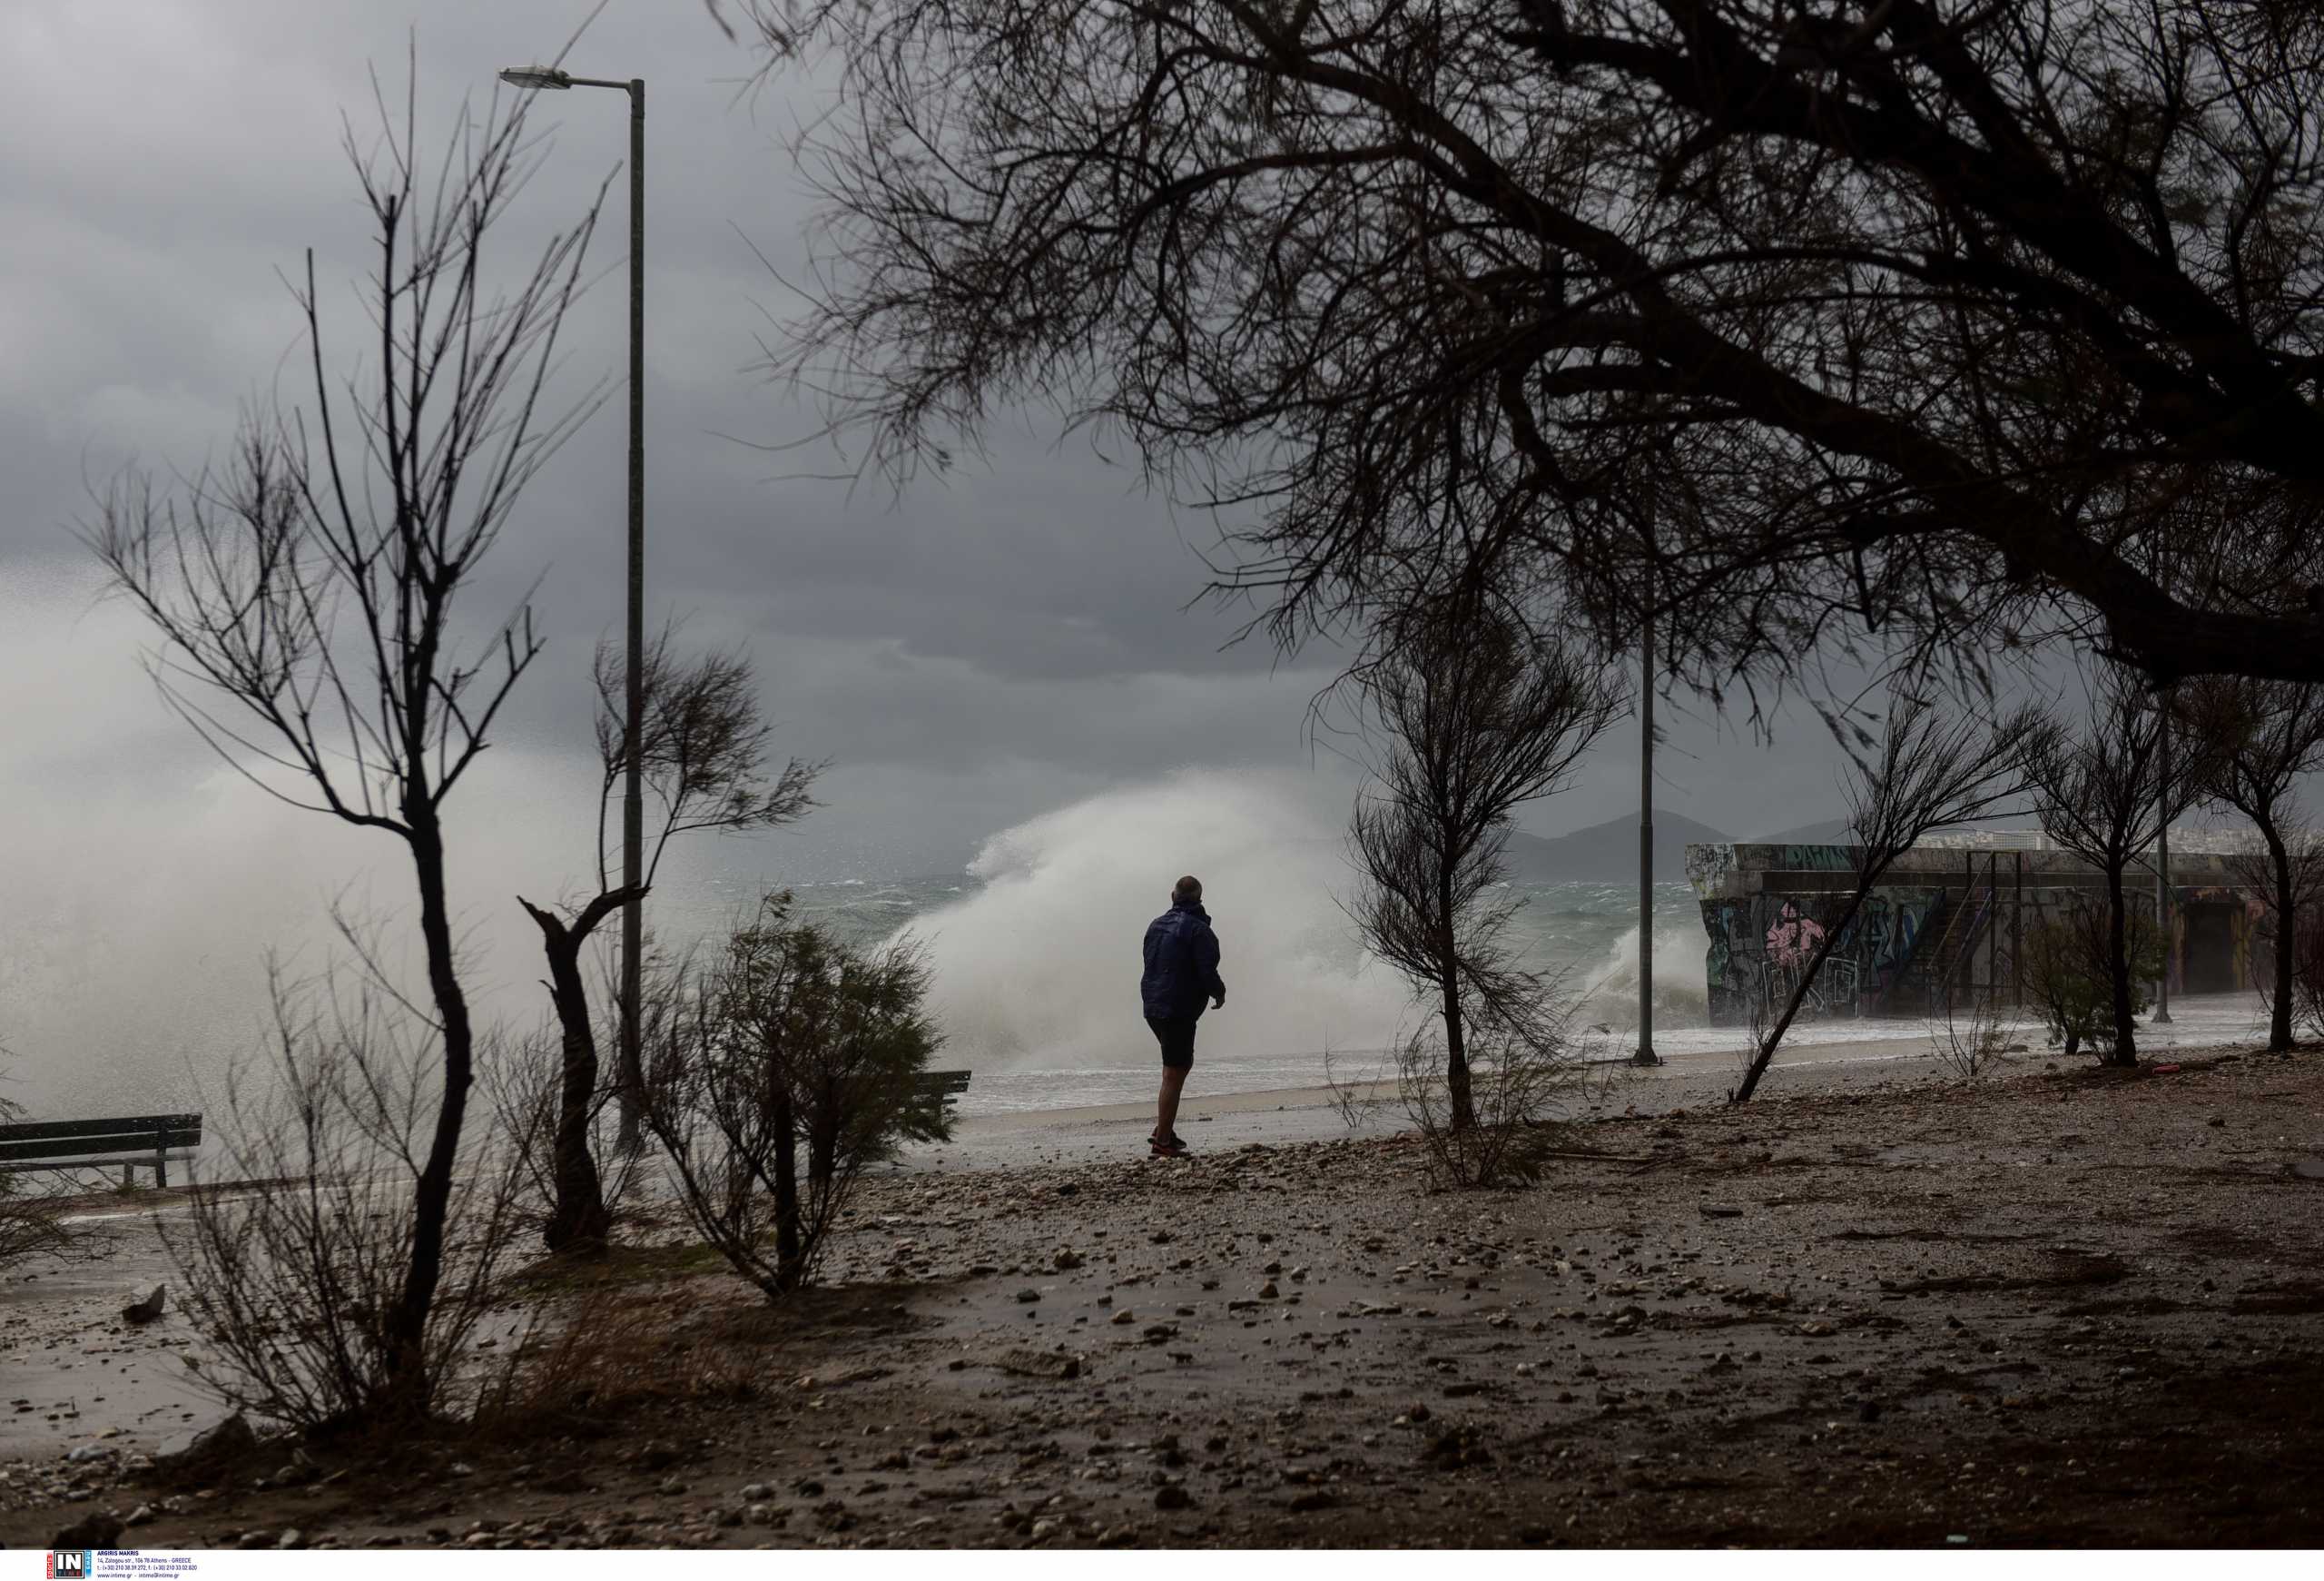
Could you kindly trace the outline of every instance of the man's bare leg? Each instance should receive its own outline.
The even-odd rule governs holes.
[[[1159,1092],[1156,1141],[1164,1141],[1175,1134],[1174,1124],[1188,1070],[1165,1067]]]

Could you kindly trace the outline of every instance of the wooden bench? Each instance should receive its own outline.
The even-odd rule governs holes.
[[[914,1093],[917,1107],[931,1119],[941,1119],[941,1111],[970,1087],[972,1072],[967,1070],[924,1072],[915,1078]]]
[[[924,1072],[916,1078],[916,1090],[922,1098],[932,1102],[950,1103],[958,1094],[969,1090],[973,1073],[967,1070]]]
[[[202,1141],[202,1116],[196,1113],[79,1121],[42,1121],[0,1124],[0,1173],[123,1166],[123,1187],[133,1186],[135,1169],[152,1168],[157,1187],[166,1187],[169,1162],[192,1161]]]

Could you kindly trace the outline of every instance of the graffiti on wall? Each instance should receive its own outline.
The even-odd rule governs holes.
[[[1800,986],[1827,926],[1815,914],[1827,898],[1836,905],[1845,897],[1791,898],[1766,894],[1703,900],[1702,912],[1709,944],[1707,958],[1709,1016],[1714,1024],[1747,1023],[1757,1008],[1785,1003]],[[1878,1013],[1909,971],[1930,915],[1942,903],[1942,889],[1882,889],[1874,891],[1853,921],[1841,930],[1821,970],[1808,984],[1800,1007],[1803,1017]]]
[[[1927,1006],[1929,978],[1956,965],[1964,981],[2010,989],[2015,939],[2082,907],[2104,903],[2088,891],[2027,885],[2021,890],[1987,884],[1972,891],[1965,905],[1956,889],[1883,887],[1870,894],[1801,1000],[1803,1018],[1921,1013]],[[1705,897],[1700,905],[1709,944],[1706,960],[1709,1013],[1713,1025],[1747,1024],[1758,1008],[1782,1004],[1798,986],[1830,916],[1845,903],[1845,894],[1762,894]],[[2257,901],[2223,885],[2173,888],[2170,971],[2173,993],[2238,991],[2267,975],[2268,923]],[[2134,909],[2152,921],[2155,899],[2151,890],[2128,896]]]
[[[1831,871],[1854,872],[1856,860],[1855,846],[1819,843],[1816,844],[1792,844],[1758,847],[1759,851],[1769,855],[1760,865],[1770,869],[1790,871]]]
[[[1776,921],[1769,925],[1765,941],[1766,952],[1776,965],[1785,969],[1805,969],[1826,937],[1826,929],[1812,918],[1801,914],[1791,903],[1784,903]]]
[[[1730,843],[1690,844],[1685,847],[1683,858],[1688,879],[1699,900],[1708,900],[1725,876],[1736,865],[1736,846]]]

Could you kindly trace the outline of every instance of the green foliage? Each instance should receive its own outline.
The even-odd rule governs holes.
[[[649,1010],[652,1059],[647,1120],[670,1152],[683,1199],[697,1227],[742,1275],[774,1297],[810,1283],[826,1237],[863,1167],[892,1157],[904,1141],[948,1140],[950,1121],[921,1086],[929,1062],[944,1040],[923,1007],[931,975],[917,945],[908,942],[864,949],[795,918],[788,892],[767,897],[754,924],[731,936],[722,958],[707,972],[678,978]]]
[[[867,949],[840,941],[822,925],[792,921],[793,896],[787,891],[765,900],[757,924],[735,934],[729,943],[728,981],[740,1019],[758,1031],[765,1073],[785,1082],[814,1173],[891,1159],[903,1141],[950,1141],[950,1122],[941,1105],[918,1102],[919,1082],[943,1037],[921,1008],[931,975],[917,945],[908,944]]]
[[[2088,1044],[2099,1052],[2112,1051],[2114,1041],[2106,915],[2102,908],[2091,907],[2028,930],[2024,944],[2024,981],[2027,994],[2044,1014],[2050,1045],[2062,1044],[2069,1057]],[[2134,1015],[2150,1009],[2150,986],[2162,975],[2162,942],[2151,918],[2133,911],[2127,919],[2126,945]]]

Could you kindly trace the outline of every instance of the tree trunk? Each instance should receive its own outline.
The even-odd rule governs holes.
[[[2115,1066],[2133,1067],[2137,1064],[2132,975],[2128,954],[2127,904],[2122,866],[2110,865],[2107,874],[2109,904],[2109,957],[2114,1045],[2105,1062]]]
[[[2063,1055],[2063,1059],[2072,1060],[2078,1051],[2080,1033],[2078,1028],[2069,1025],[2064,1029]]]
[[[409,836],[420,897],[420,923],[428,981],[439,1023],[444,1065],[438,1112],[430,1147],[416,1185],[411,1256],[404,1288],[386,1323],[387,1365],[395,1397],[389,1408],[414,1418],[424,1416],[432,1403],[433,1381],[428,1375],[427,1326],[442,1272],[445,1232],[467,1101],[473,1080],[473,1034],[468,1007],[457,973],[447,894],[441,825],[423,789],[406,802]]]
[[[776,1284],[778,1294],[798,1290],[803,1275],[802,1260],[801,1204],[797,1174],[796,1131],[793,1106],[787,1094],[777,1094],[773,1103],[775,1161],[774,1180],[776,1245]]]
[[[2275,952],[2269,1052],[2287,1052],[2292,1049],[2292,1005],[2295,961],[2296,902],[2289,850],[2272,820],[2256,820],[2267,845],[2275,879]]]
[[[1439,968],[1447,1055],[1447,1084],[1454,1131],[1472,1129],[1476,1123],[1471,1075],[1466,1057],[1465,1036],[1460,993],[1460,968],[1452,884],[1453,861],[1441,859],[1438,878]]]
[[[600,1069],[580,957],[585,945],[601,922],[625,902],[626,891],[599,895],[568,925],[549,912],[517,898],[542,930],[550,974],[549,987],[561,1031],[561,1073],[559,1103],[553,1139],[551,1172],[555,1199],[545,1230],[545,1244],[552,1254],[601,1249],[610,1230],[610,1217],[590,1143],[590,1123],[594,1114]]]
[[[837,1145],[843,1103],[835,1082],[821,1082],[817,1108],[809,1122],[809,1180],[813,1186],[826,1189],[835,1175]]]
[[[1447,1082],[1453,1130],[1463,1130],[1476,1125],[1471,1074],[1466,1060],[1465,1039],[1458,987],[1457,970],[1447,970],[1443,980],[1443,1015],[1447,1053]]]
[[[1856,920],[1866,897],[1891,864],[1885,861],[1871,865],[1870,871],[1859,878],[1858,884],[1840,917],[1823,934],[1774,1025],[1760,1041],[1742,1081],[1729,1096],[1729,1105],[1748,1102],[1770,1064],[1778,1046],[1832,951]]]

